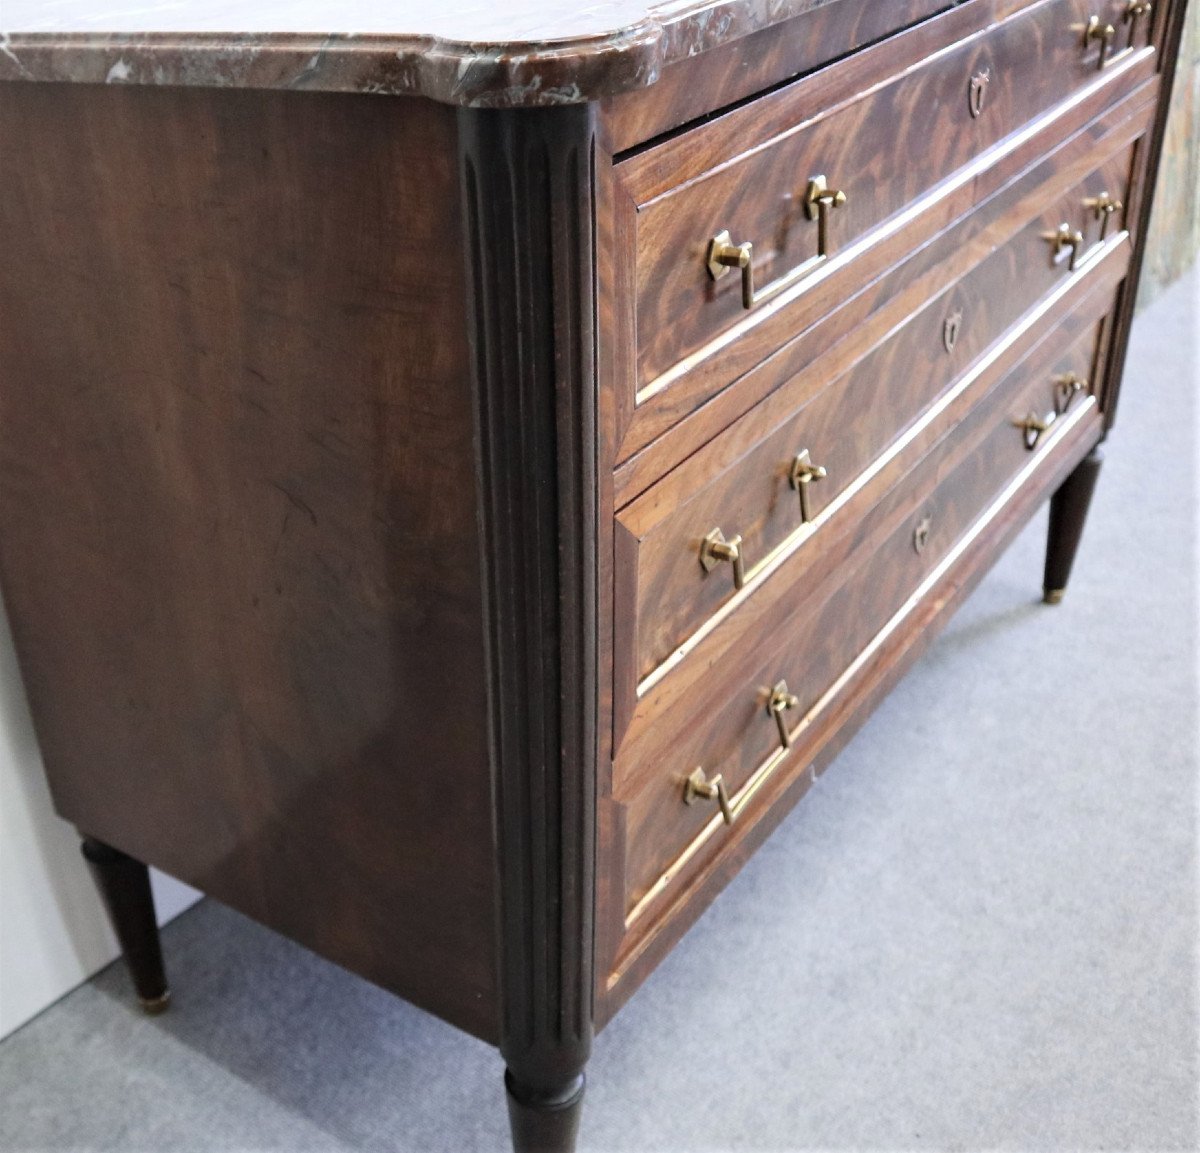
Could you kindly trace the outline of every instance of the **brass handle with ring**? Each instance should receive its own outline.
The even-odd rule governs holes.
[[[1035,449],[1041,437],[1053,426],[1059,415],[1058,411],[1052,411],[1042,418],[1032,411],[1021,419],[1013,422],[1014,426],[1023,430],[1025,446],[1030,452]]]
[[[1100,46],[1097,64],[1097,70],[1103,70],[1107,61],[1108,54],[1116,35],[1116,29],[1112,24],[1104,23],[1098,15],[1092,15],[1085,25],[1075,27],[1082,29],[1082,46],[1085,52],[1089,50],[1093,41],[1099,41]]]
[[[1101,225],[1099,240],[1104,241],[1111,217],[1122,209],[1123,205],[1120,200],[1112,197],[1107,191],[1103,191],[1096,196],[1085,198],[1083,202],[1084,207],[1090,210]]]
[[[762,289],[755,288],[753,246],[751,242],[734,243],[728,230],[722,230],[709,240],[705,254],[705,267],[711,279],[717,282],[735,268],[741,271],[743,308],[749,310],[784,291],[799,281],[827,259],[829,255],[828,216],[830,211],[845,204],[847,198],[844,191],[830,188],[824,174],[809,179],[803,200],[806,216],[818,224],[817,255],[808,259]]]
[[[1129,0],[1122,16],[1122,22],[1128,24],[1129,30],[1127,46],[1132,48],[1134,43],[1137,25],[1142,17],[1150,17],[1153,12],[1153,4],[1148,0]]]
[[[1043,233],[1043,239],[1051,244],[1052,264],[1056,266],[1069,258],[1068,269],[1072,272],[1076,270],[1079,253],[1084,243],[1083,233],[1074,229],[1064,221],[1055,232]]]
[[[825,479],[828,474],[824,467],[816,465],[812,462],[810,452],[806,449],[799,453],[793,460],[789,473],[789,480],[792,487],[798,491],[802,522],[807,523],[812,520],[807,487],[813,482]]]
[[[1073,372],[1068,372],[1054,377],[1055,393],[1055,412],[1057,416],[1065,415],[1077,395],[1087,390],[1089,381]]]
[[[725,824],[732,825],[754,790],[750,789],[737,803],[733,802],[722,774],[718,773],[709,778],[703,767],[699,766],[694,769],[684,782],[683,800],[689,806],[704,801],[716,801]],[[785,713],[799,704],[798,698],[788,690],[786,681],[780,680],[772,689],[767,700],[767,712],[776,720],[782,749],[787,750],[792,747],[791,735],[787,727]]]
[[[685,782],[684,797],[685,804],[692,805],[700,801],[717,801],[725,824],[733,825],[736,813],[731,803],[726,785],[722,775],[718,773],[713,778],[708,779],[702,767],[697,767],[689,776]]]
[[[710,531],[703,540],[700,547],[700,562],[706,572],[711,571],[720,563],[728,563],[732,564],[734,588],[739,590],[743,587],[745,579],[742,539],[739,535],[726,540],[719,526]]]
[[[777,725],[782,747],[786,749],[791,748],[792,740],[786,721],[785,713],[799,705],[799,699],[789,691],[786,680],[781,680],[773,687],[767,702],[767,710],[774,718]]]
[[[828,230],[828,218],[830,210],[843,206],[847,199],[845,192],[841,190],[830,189],[825,175],[818,175],[809,180],[805,196],[805,209],[808,219],[818,221],[818,255],[825,258],[829,253]]]

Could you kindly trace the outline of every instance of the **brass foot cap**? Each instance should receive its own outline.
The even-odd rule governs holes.
[[[140,1005],[144,1013],[148,1015],[157,1015],[163,1012],[168,1008],[171,998],[170,990],[169,989],[156,998],[139,998]]]
[[[1065,589],[1049,589],[1044,591],[1044,603],[1050,605],[1055,605],[1061,603],[1065,595]]]

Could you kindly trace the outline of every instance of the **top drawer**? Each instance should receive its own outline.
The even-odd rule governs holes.
[[[1089,96],[1134,60],[1152,32],[1149,23],[1123,0],[1040,0],[995,23],[993,18],[1013,4],[971,3],[619,164],[619,177],[636,204],[637,385],[639,402],[667,387],[708,353],[708,346],[725,343],[765,312],[775,312],[895,229],[883,228],[935,187],[1070,98],[1091,99],[1091,112],[1121,93]]]

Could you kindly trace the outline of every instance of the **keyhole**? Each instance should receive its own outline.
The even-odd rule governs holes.
[[[969,107],[971,118],[978,119],[982,114],[984,107],[987,90],[990,83],[990,69],[985,69],[973,76],[970,81],[969,90]]]
[[[957,343],[961,330],[963,318],[963,313],[961,309],[953,312],[945,319],[943,329],[943,344],[947,353],[952,353]]]
[[[919,554],[923,553],[928,543],[931,534],[932,522],[932,516],[927,514],[918,522],[913,535],[913,543],[915,551]]]

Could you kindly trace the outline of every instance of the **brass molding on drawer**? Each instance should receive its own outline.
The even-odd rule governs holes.
[[[791,333],[776,353],[752,365],[748,355],[737,367],[747,367],[735,384],[693,407],[718,378],[699,364],[686,387],[641,410],[635,429],[655,439],[615,469],[616,507],[624,509],[666,475],[703,450],[717,430],[730,427],[757,405],[775,406],[778,418],[804,401],[793,382],[799,379],[827,380],[844,370],[846,356],[837,350],[871,346],[954,280],[964,278],[1050,203],[1062,203],[1062,212],[1046,226],[1055,227],[1067,218],[1094,244],[1122,224],[1128,212],[1122,207],[1106,223],[1086,201],[1107,191],[1120,197],[1128,179],[1128,170],[1107,181],[1090,177],[1099,157],[1111,157],[1129,146],[1148,129],[1159,84],[1153,79],[1141,84],[1127,100],[1114,105],[1090,121],[1082,121],[1068,137],[1048,153],[1034,154],[1026,167],[994,188],[980,182],[971,212],[957,216],[927,244],[885,269],[867,289],[841,298],[813,324]],[[955,343],[978,323],[973,314],[956,317],[952,307],[943,318],[942,344]],[[740,341],[728,348],[729,357],[743,357]],[[777,400],[784,392],[797,397],[779,409]],[[1078,189],[1078,203],[1064,201],[1072,188]],[[1038,257],[1048,251],[1039,244]]]
[[[1102,337],[1103,323],[1085,318],[1080,335],[1060,353],[1053,335],[998,383],[987,402],[988,414],[952,468],[942,469],[939,459],[926,461],[903,482],[915,495],[907,503],[917,511],[896,519],[883,540],[871,548],[841,586],[805,616],[787,618],[782,660],[795,662],[814,636],[828,633],[824,622],[838,620],[845,633],[846,608],[857,603],[865,609],[864,623],[848,641],[845,661],[837,648],[825,657],[829,680],[794,695],[782,681],[770,692],[766,711],[780,719],[788,709],[799,710],[795,724],[779,723],[779,742],[769,742],[760,729],[752,746],[762,753],[747,774],[735,756],[728,773],[723,765],[659,768],[661,785],[643,790],[630,804],[637,817],[630,829],[629,883],[635,885],[624,920],[627,933],[639,923],[701,852],[719,853],[747,819],[752,823],[776,780],[812,773],[813,735],[848,685],[863,672],[880,649],[1012,497],[1082,423],[1098,428],[1100,418],[1095,397],[1071,386],[1069,396],[1084,398],[1061,408],[1062,380],[1080,381],[1075,369],[1089,365]],[[1031,450],[1011,433],[1009,412],[1054,396],[1055,405]],[[697,825],[671,818],[671,806],[679,813],[710,806],[712,814]],[[675,836],[675,852],[646,857],[645,846]],[[726,724],[724,713],[703,713],[696,722],[713,728]],[[894,599],[886,581],[896,568],[902,569]],[[768,653],[763,657],[764,667],[775,667],[781,656]],[[656,858],[663,862],[649,877],[645,874]],[[1068,369],[1055,375],[1046,364]],[[906,572],[917,578],[905,587]],[[922,546],[910,546],[915,535]]]
[[[1011,423],[1022,432],[1026,450],[1033,451],[1037,449],[1043,438],[1055,430],[1056,426],[1069,411],[1076,397],[1089,392],[1089,381],[1074,371],[1068,371],[1054,377],[1053,408],[1043,415],[1034,410]]]
[[[797,554],[813,536],[865,498],[861,495],[891,475],[900,461],[910,458],[955,419],[950,415],[991,371],[1035,335],[1045,318],[1082,290],[1087,270],[1108,258],[1123,266],[1121,254],[1129,249],[1123,234],[1115,234],[1092,250],[1086,266],[1058,284],[1057,288],[1022,317],[998,343],[988,349],[937,398],[837,491],[825,506],[807,520],[798,519],[794,528],[750,563],[745,554],[746,542],[741,536],[736,537],[737,568],[730,583],[721,582],[722,597],[712,609],[693,613],[694,626],[652,667],[645,671],[636,682],[636,697],[640,700],[657,691],[659,684],[681,665],[712,631],[741,609],[749,597]],[[651,628],[654,618],[653,601],[639,601],[633,612],[638,630]],[[647,595],[662,596],[658,582],[647,577]],[[687,605],[659,600],[659,604],[672,605],[677,616]],[[711,530],[700,547],[717,538],[721,530]],[[622,659],[633,659],[632,654],[622,654]],[[657,498],[652,492],[647,499],[654,502]],[[623,603],[629,594],[619,594]],[[696,568],[703,580],[701,565]]]
[[[684,781],[683,798],[685,805],[692,805],[702,802],[715,802],[726,825],[732,826],[754,795],[753,790],[742,788],[736,801],[731,800],[723,775],[719,772],[709,777],[703,766],[699,766]],[[789,691],[786,680],[780,680],[772,688],[767,698],[766,713],[775,719],[778,731],[781,751],[787,751],[792,747],[793,739],[785,714],[799,704],[799,698]]]
[[[842,582],[869,525],[877,522],[903,491],[901,480],[940,446],[962,442],[963,428],[974,421],[982,398],[991,394],[997,382],[1028,358],[1042,334],[1055,326],[1072,333],[1104,310],[1127,269],[1130,249],[1126,235],[1109,236],[1104,249],[1081,279],[1069,278],[1010,332],[1008,339],[990,348],[873,466],[819,513],[812,525],[802,526],[748,574],[745,586],[710,615],[673,653],[639,681],[627,683],[617,676],[613,788],[622,796],[636,791],[673,747],[671,734],[688,718],[716,706],[729,684],[757,682],[753,664],[762,646],[775,643],[780,613],[807,613],[826,590]],[[1019,448],[1021,438],[1008,426],[1029,409],[1003,413],[1006,436]],[[796,546],[805,533],[822,533],[820,550]],[[1047,384],[1041,404],[1053,405],[1053,393]],[[1089,376],[1091,365],[1071,366],[1081,377]],[[795,692],[791,674],[784,674]]]
[[[706,247],[705,266],[712,280],[719,281],[733,269],[740,269],[743,309],[750,310],[784,292],[813,272],[830,257],[829,214],[847,203],[847,195],[843,190],[830,188],[824,174],[809,179],[802,201],[807,219],[817,222],[816,254],[778,277],[765,287],[756,288],[754,274],[753,245],[749,243],[733,244],[728,230],[723,230],[711,239]]]
[[[618,460],[625,460],[822,317],[833,301],[850,298],[890,265],[901,260],[1098,113],[1122,100],[1155,73],[1154,47],[1140,45],[1108,54],[1103,72],[1085,65],[1071,23],[1085,0],[1040,0],[988,28],[846,99],[828,115],[789,126],[782,94],[764,96],[762,115],[754,104],[692,131],[616,165],[634,246],[629,333],[640,349],[622,426]],[[940,119],[931,126],[915,107],[906,123],[923,125],[923,137],[891,140],[872,130],[874,101],[897,98],[911,86],[914,102],[926,94]],[[807,185],[824,174],[833,199],[812,203],[816,223],[806,220]],[[763,132],[738,141],[739,118],[765,121]],[[785,95],[800,107],[810,76]],[[882,173],[866,183],[838,175],[863,171]],[[962,122],[941,133],[940,120],[951,116]],[[922,164],[909,163],[914,149],[922,154]],[[663,174],[678,166],[675,182]]]
[[[1042,299],[1083,277],[1115,234],[1103,231],[1115,213],[1100,217],[1091,206],[1105,187],[1124,188],[1135,147],[1122,140],[1123,148],[1105,155],[1096,169],[1047,205],[963,278],[949,283],[900,322],[883,327],[878,339],[862,332],[856,358],[842,366],[819,359],[810,372],[797,376],[766,403],[714,437],[710,444],[617,514],[617,523],[629,544],[619,571],[634,567],[632,582],[618,580],[618,612],[634,624],[634,648],[619,659],[634,662],[642,694],[655,683],[657,666],[683,659],[709,616],[720,612],[723,603],[760,584],[779,550],[796,551],[838,511],[858,486],[902,447],[903,436],[994,342],[1010,339],[1010,329]],[[1072,262],[1055,263],[1044,256],[1044,229],[1068,215]]]

